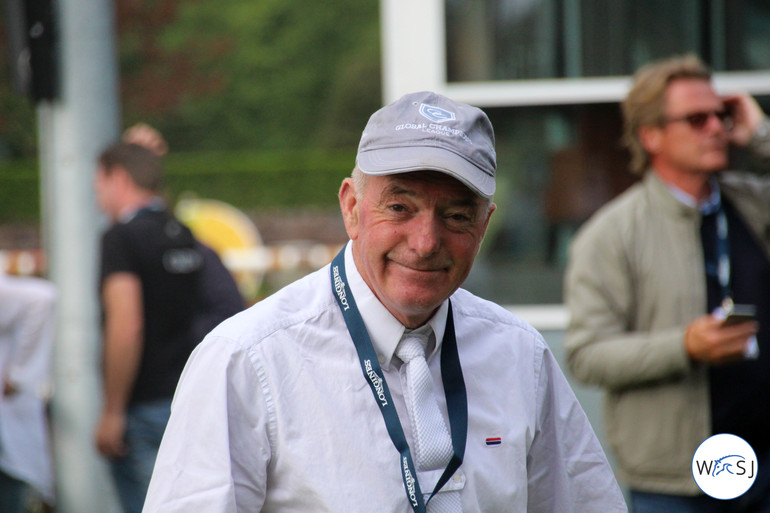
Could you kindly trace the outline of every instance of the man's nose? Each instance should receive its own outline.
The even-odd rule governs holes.
[[[443,227],[439,218],[434,213],[425,212],[415,217],[414,221],[409,228],[410,229],[409,238],[411,248],[415,251],[422,257],[428,256],[436,252],[440,246],[441,242]]]
[[[721,116],[717,113],[713,112],[707,117],[705,128],[712,132],[729,132],[732,128],[732,118],[725,116]]]

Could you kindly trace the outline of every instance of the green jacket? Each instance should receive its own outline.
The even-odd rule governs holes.
[[[655,172],[649,171],[643,180],[604,207],[582,227],[572,244],[565,282],[565,299],[570,312],[570,321],[566,338],[569,369],[579,381],[606,389],[605,427],[618,463],[620,478],[635,490],[692,495],[700,493],[691,473],[692,457],[699,444],[711,435],[710,405],[707,366],[690,361],[684,347],[684,334],[687,325],[707,310],[704,262],[700,239],[700,212],[677,201]],[[718,177],[722,194],[729,198],[750,226],[770,259],[770,181],[743,173],[725,172]],[[754,141],[753,146],[765,154],[770,141]]]

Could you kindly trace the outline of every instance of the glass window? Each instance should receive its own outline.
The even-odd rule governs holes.
[[[450,81],[541,78],[554,78],[559,76],[560,65],[557,4],[557,0],[489,0],[479,1],[447,0],[447,29],[448,75]]]
[[[653,59],[678,53],[691,52],[704,55],[704,42],[698,28],[703,26],[704,12],[702,0],[682,0],[674,2],[667,0],[647,0],[643,2],[608,0],[585,0],[580,2],[580,13],[570,21],[579,27],[581,54],[575,67],[577,74],[571,76],[603,76],[631,74],[639,66]]]
[[[578,227],[603,204],[625,189],[635,180],[627,170],[628,154],[620,145],[621,121],[618,104],[595,104],[587,105],[485,109],[495,127],[498,158],[498,186],[495,198],[498,208],[493,217],[480,256],[465,286],[487,297],[506,304],[533,304],[562,302],[562,277],[569,241]]]
[[[627,0],[445,0],[448,86],[455,82],[473,82],[626,76],[648,61],[688,52],[699,54],[715,71],[770,70],[770,2],[763,0],[649,0],[642,2]],[[608,99],[606,103],[486,108],[496,129],[498,158],[498,206],[474,269],[465,286],[469,289],[504,304],[560,303],[569,243],[579,226],[601,206],[637,181],[628,171],[628,154],[620,144],[622,121],[618,103]],[[743,151],[733,151],[732,163],[741,168],[753,163]],[[768,97],[759,98],[766,112],[770,112]]]
[[[693,52],[699,55],[717,71],[744,71],[770,68],[770,4],[763,0],[679,0],[648,0],[641,2],[626,0],[482,0],[476,1],[446,0],[447,74],[449,82],[589,77],[628,75],[645,62],[679,53]]]
[[[446,0],[447,83],[626,76],[648,61],[688,52],[699,54],[715,71],[770,71],[770,3],[765,0],[648,0],[640,3],[629,0]],[[465,287],[502,304],[561,303],[568,244],[579,226],[604,204],[637,180],[627,170],[628,154],[620,144],[622,122],[618,103],[607,99],[608,103],[487,108],[496,130],[498,157],[498,210],[494,216],[481,252]],[[743,151],[733,151],[732,163],[741,169],[754,163]],[[770,97],[759,98],[766,112],[770,112]]]
[[[600,207],[636,182],[637,178],[628,171],[628,153],[621,145],[622,119],[618,103],[603,103],[565,106],[485,108],[495,128],[498,159],[498,187],[494,198],[499,208],[493,215],[482,250],[464,287],[482,296],[503,304],[545,304],[562,302],[563,273],[567,260],[568,247],[577,229]],[[757,169],[766,164],[753,159],[744,151],[734,150],[731,156],[732,165],[739,169]],[[765,112],[770,112],[770,96],[759,99]]]
[[[770,16],[770,3],[765,0],[725,0],[723,29],[725,54],[720,56],[724,63],[722,67],[727,70],[751,70],[770,69]]]

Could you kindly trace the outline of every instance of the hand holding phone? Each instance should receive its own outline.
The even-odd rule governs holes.
[[[724,327],[748,322],[754,322],[756,319],[756,305],[736,304],[732,306],[732,310],[728,312],[723,322]]]
[[[756,309],[755,305],[743,304],[735,304],[728,300],[713,313],[723,319],[722,326],[727,327],[756,321]],[[744,353],[744,358],[749,359],[755,359],[759,357],[759,346],[755,335],[751,335],[746,346]]]

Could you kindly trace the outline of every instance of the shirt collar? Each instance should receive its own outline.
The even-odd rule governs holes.
[[[161,197],[154,197],[145,204],[140,206],[137,208],[130,208],[120,213],[119,220],[120,223],[127,223],[134,219],[141,211],[162,211],[165,207],[165,203]]]
[[[406,328],[393,316],[374,294],[363,279],[356,266],[352,253],[352,241],[347,244],[345,251],[345,270],[348,280],[348,284],[373,345],[383,368],[388,368],[395,353],[396,348]],[[445,330],[448,313],[448,302],[446,299],[428,322],[434,331],[436,343],[434,348],[429,357],[436,353],[442,342]]]
[[[711,193],[707,198],[699,202],[692,196],[681,189],[670,183],[666,184],[668,188],[676,199],[681,203],[689,207],[699,210],[701,214],[706,215],[712,214],[718,210],[721,204],[721,195],[718,183],[712,176],[709,181]]]

